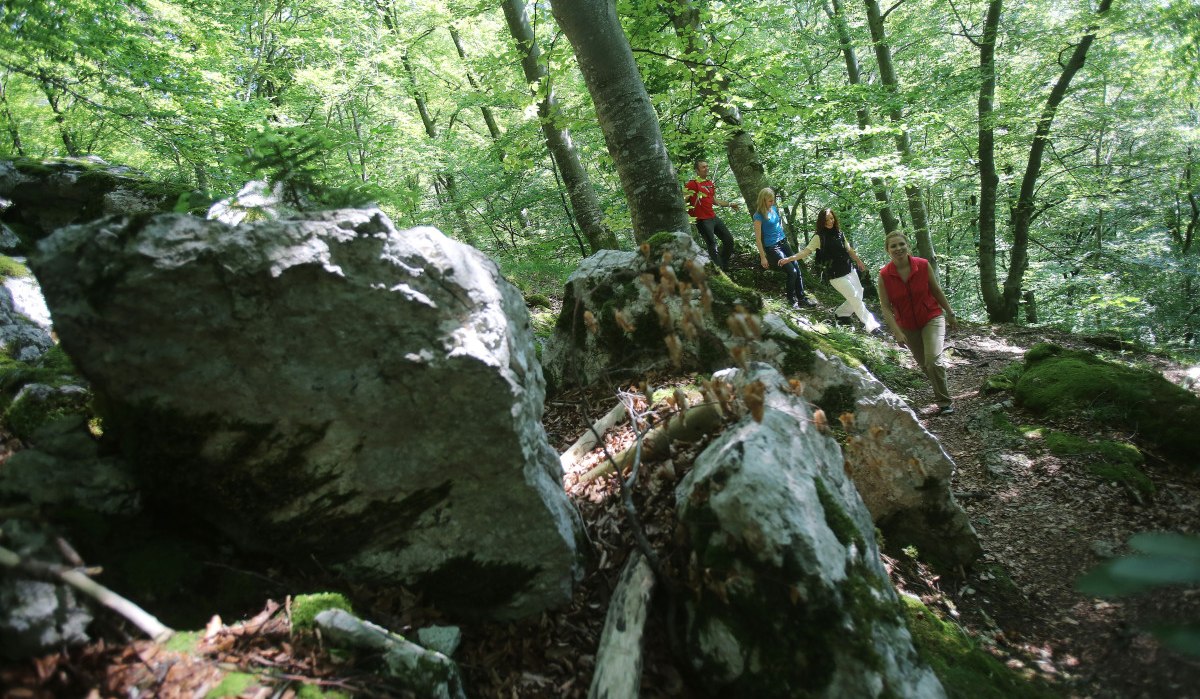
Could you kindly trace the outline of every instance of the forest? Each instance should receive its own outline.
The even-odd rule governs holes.
[[[791,235],[806,241],[817,210],[829,206],[873,266],[883,264],[882,233],[899,227],[912,231],[963,317],[980,321],[1048,323],[1068,329],[1103,332],[1192,354],[1200,308],[1194,240],[1200,217],[1197,146],[1200,139],[1200,10],[1188,0],[1129,3],[995,2],[701,2],[674,0],[660,3],[619,2],[615,7],[681,187],[697,158],[708,158],[721,195],[748,204],[761,186],[775,187]],[[0,156],[36,158],[90,154],[223,199],[259,177],[284,185],[288,197],[314,205],[376,202],[401,226],[429,224],[488,253],[518,283],[552,295],[577,261],[603,247],[633,248],[640,232],[570,43],[546,3],[388,2],[220,1],[7,1],[2,6],[5,31],[0,38]],[[748,207],[726,217],[741,251],[754,250]]]
[[[17,695],[578,697],[831,696],[1188,696],[1200,674],[1197,434],[1200,379],[1200,6],[1193,1],[815,0],[500,0],[0,0],[0,602],[0,685]],[[828,312],[841,300],[808,260],[805,303],[783,303],[784,275],[760,262],[751,211],[770,186],[793,250],[803,248],[829,208],[863,261],[862,327]],[[868,306],[893,325],[890,302],[874,294],[899,229],[945,291],[947,380],[907,353],[901,331],[876,333]],[[735,244],[728,270],[708,265],[684,195],[704,160]],[[33,580],[66,600],[41,612]],[[40,623],[56,626],[54,640],[29,640]]]

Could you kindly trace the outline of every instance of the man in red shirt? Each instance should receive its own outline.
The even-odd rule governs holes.
[[[737,211],[739,207],[738,203],[718,200],[715,196],[715,185],[709,177],[709,166],[706,160],[700,159],[695,162],[696,178],[688,181],[685,186],[688,193],[686,199],[689,206],[689,216],[694,218],[697,228],[703,237],[710,257],[723,271],[728,272],[730,258],[734,245],[730,232],[722,220],[715,215],[714,205],[732,208]],[[721,241],[719,257],[715,239],[718,235]]]

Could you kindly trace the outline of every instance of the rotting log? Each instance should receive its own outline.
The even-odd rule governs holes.
[[[589,699],[623,699],[639,696],[642,669],[642,641],[655,581],[653,572],[645,557],[634,550],[626,563],[610,602],[596,657],[596,666],[589,692]]]

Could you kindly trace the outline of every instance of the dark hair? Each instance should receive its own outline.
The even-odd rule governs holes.
[[[831,208],[824,208],[817,214],[816,223],[816,232],[819,233],[825,230],[838,230],[840,226],[840,223],[836,214]],[[832,227],[828,228],[824,225],[825,218],[827,213],[834,215],[834,223]]]
[[[707,163],[708,161],[706,157],[702,157],[696,159],[693,164],[694,171],[696,168],[697,170],[700,163]]]

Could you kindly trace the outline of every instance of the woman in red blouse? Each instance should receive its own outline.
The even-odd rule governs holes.
[[[937,406],[935,414],[947,415],[955,412],[947,385],[944,353],[944,343],[947,324],[953,329],[957,327],[957,321],[948,301],[936,278],[931,272],[928,260],[910,255],[906,233],[894,230],[885,237],[885,247],[892,261],[880,269],[878,291],[884,321],[899,344],[908,347],[918,365],[931,381]]]

